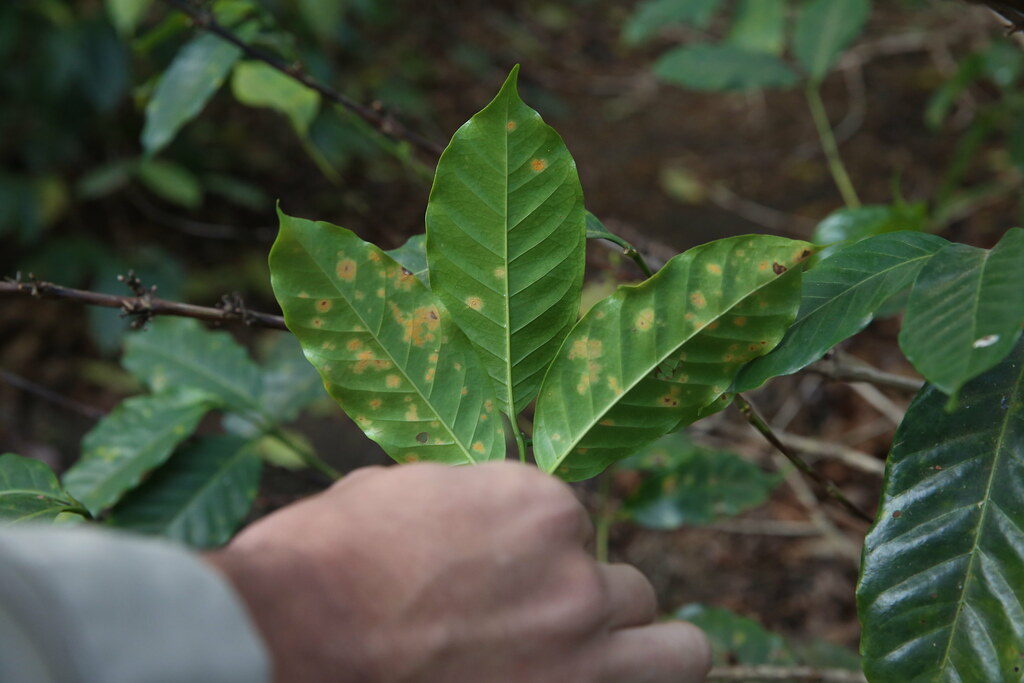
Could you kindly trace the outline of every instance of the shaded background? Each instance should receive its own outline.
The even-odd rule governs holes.
[[[394,146],[339,109],[323,105],[304,141],[276,111],[243,106],[226,86],[154,161],[140,162],[143,109],[158,77],[195,31],[183,17],[156,1],[134,35],[119,37],[100,0],[13,0],[0,5],[0,235],[0,275],[31,274],[60,284],[128,295],[116,276],[133,269],[162,296],[211,306],[236,291],[252,309],[275,312],[265,257],[276,232],[275,200],[290,214],[334,222],[387,249],[422,231],[432,158]],[[841,206],[801,91],[698,93],[658,82],[650,66],[667,48],[718,38],[728,29],[727,13],[704,27],[672,26],[640,45],[626,45],[621,35],[636,6],[608,1],[459,2],[263,0],[259,4],[291,40],[264,48],[298,57],[304,70],[356,100],[391,111],[412,129],[440,143],[493,96],[513,64],[521,63],[520,94],[561,133],[578,163],[588,208],[659,263],[681,250],[719,237],[754,232],[808,239],[819,221]],[[876,2],[867,31],[842,58],[822,90],[844,159],[864,203],[889,203],[898,195],[928,205],[932,228],[948,238],[987,248],[1021,216],[1021,126],[1013,124],[1021,66],[1005,49],[1020,51],[989,13],[957,2]],[[635,563],[654,581],[666,611],[690,601],[722,606],[750,616],[785,634],[855,646],[858,632],[852,598],[863,526],[819,504],[797,482],[777,488],[768,505],[736,519],[665,533],[617,523],[610,531],[610,557]],[[60,470],[76,459],[82,434],[138,385],[116,362],[126,324],[116,313],[62,302],[0,297],[0,449],[41,458]],[[908,396],[834,383],[808,373],[776,381],[753,397],[778,428],[883,458]],[[325,459],[343,469],[387,459],[334,408],[326,403],[305,414],[298,425]],[[769,472],[780,468],[775,456],[729,411],[693,429],[699,442],[736,451]],[[891,372],[910,373],[895,344],[897,322],[882,319],[843,349]],[[590,300],[640,276],[632,265],[601,244],[590,245]],[[266,475],[256,515],[322,486],[315,475],[272,469]],[[866,508],[876,503],[881,477],[827,460],[818,466]],[[609,480],[613,502],[638,487],[637,475],[623,470]],[[231,327],[253,350],[277,333]],[[948,115],[929,126],[927,115],[945,97]],[[592,483],[579,490],[594,507],[601,505]]]

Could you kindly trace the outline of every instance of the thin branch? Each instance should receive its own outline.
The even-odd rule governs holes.
[[[841,444],[834,443],[785,432],[776,433],[780,441],[787,446],[802,452],[809,456],[814,455],[834,459],[860,471],[878,475],[884,474],[885,467],[884,462],[868,454]]]
[[[91,420],[97,420],[104,416],[104,412],[91,406],[75,401],[21,376],[6,370],[0,369],[0,379],[16,388],[44,399],[54,404]]]
[[[798,666],[742,665],[740,666],[716,667],[712,669],[707,678],[708,681],[746,681],[750,680],[769,681],[784,681],[788,683],[866,683],[866,679],[861,672],[843,669],[826,669],[814,667]]]
[[[283,330],[287,330],[283,317],[275,315],[248,310],[237,296],[224,296],[221,307],[207,307],[171,301],[152,296],[152,291],[136,291],[136,296],[119,296],[65,287],[48,282],[32,280],[26,281],[18,278],[0,282],[0,294],[27,296],[37,298],[62,299],[90,305],[120,309],[126,317],[134,318],[133,324],[140,326],[155,316],[164,315],[193,318],[213,322],[243,322],[248,325]]]
[[[808,366],[806,370],[837,380],[849,382],[863,382],[915,394],[923,387],[924,383],[921,379],[884,372],[857,360],[853,357],[846,354],[836,354]]]
[[[844,493],[831,481],[812,468],[782,443],[765,421],[742,395],[737,394],[734,399],[735,404],[749,424],[756,430],[797,468],[806,476],[823,488],[827,495],[835,500],[857,518],[869,523],[873,522],[873,518],[846,497]]]
[[[828,166],[834,181],[847,207],[852,209],[861,207],[861,203],[841,157],[835,137],[821,96],[819,83],[812,80],[805,89],[805,94],[820,141],[825,154]]]
[[[196,25],[234,45],[249,57],[260,61],[318,93],[327,100],[339,105],[350,111],[387,137],[401,141],[405,141],[424,152],[438,158],[443,150],[442,146],[421,136],[407,128],[390,114],[373,107],[362,104],[344,95],[338,91],[315,80],[296,65],[287,65],[275,56],[246,42],[229,29],[217,22],[214,16],[210,12],[195,6],[187,0],[162,0],[167,4],[189,16]]]

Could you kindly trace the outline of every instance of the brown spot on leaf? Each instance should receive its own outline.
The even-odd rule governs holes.
[[[466,300],[466,305],[471,309],[475,311],[480,311],[484,306],[483,302],[481,298],[477,296],[469,296]]]
[[[548,167],[548,163],[545,159],[533,158],[530,163],[531,169],[535,172],[539,172],[543,171]]]
[[[472,448],[473,451],[479,454],[485,453],[485,449],[484,445],[481,441],[477,441],[473,443]]]
[[[704,296],[701,292],[693,292],[690,296],[690,301],[695,307],[699,309],[703,309],[706,305],[706,300]]]
[[[401,383],[401,380],[399,376],[395,374],[389,374],[385,379],[385,383],[386,387],[394,389],[399,387]]]
[[[330,310],[332,306],[332,301],[328,299],[322,299],[317,302],[317,309],[322,312],[326,312]]]
[[[746,325],[748,318],[740,316],[733,319],[733,324],[738,327],[742,327]]]
[[[506,130],[509,132],[516,130],[517,126],[516,122],[512,120],[509,120],[506,125]]]
[[[416,441],[420,443],[427,443],[429,436],[427,432],[420,432],[415,436]]]
[[[352,281],[356,277],[357,269],[357,263],[352,259],[344,258],[339,260],[336,267],[336,273],[339,279],[347,281]]]
[[[773,262],[772,269],[776,275],[780,275],[787,271],[787,267],[777,262]]]
[[[892,513],[892,517],[893,519],[897,519],[901,517],[902,513],[900,510],[897,510]]]

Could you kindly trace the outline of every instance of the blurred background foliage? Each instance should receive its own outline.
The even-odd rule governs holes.
[[[441,144],[493,93],[514,63],[522,63],[521,95],[562,133],[578,164],[589,210],[660,263],[679,250],[720,237],[757,231],[823,241],[901,229],[932,230],[950,239],[988,248],[1024,216],[1024,50],[986,10],[950,0],[641,0],[543,0],[419,3],[408,0],[220,0],[199,3],[251,44]],[[434,158],[374,130],[357,117],[203,31],[162,0],[8,0],[0,4],[0,239],[0,271],[116,294],[129,294],[116,277],[132,269],[162,297],[209,305],[235,291],[253,308],[274,312],[265,254],[276,233],[275,201],[293,215],[329,220],[389,249],[421,231]],[[64,468],[78,456],[80,436],[105,412],[141,385],[116,363],[127,325],[114,310],[80,308],[61,302],[6,298],[0,307],[0,447]],[[617,475],[623,517],[661,529],[704,524],[768,502],[784,520],[792,504],[779,498],[776,477],[751,464],[750,449],[720,458],[690,444],[626,464]],[[849,559],[841,556],[840,582],[779,575],[765,597],[751,597],[763,576],[698,577],[661,555],[644,560],[648,535],[612,538],[612,553],[645,567],[669,605],[711,600],[690,585],[701,580],[734,597],[726,605],[757,613],[773,626],[815,632],[842,643],[856,641]],[[859,433],[845,444],[884,455],[890,435],[845,394],[831,393],[787,421],[816,434]],[[301,430],[340,469],[378,460],[378,454],[333,411],[313,411]],[[817,92],[862,208],[851,205],[836,188],[807,99],[808,85]],[[614,252],[595,244],[589,254],[593,276],[583,299],[591,302],[640,274]],[[730,545],[712,530],[695,537],[721,570],[765,551],[759,540]],[[887,370],[905,368],[890,328],[881,320],[857,351]],[[823,56],[801,25],[801,15],[841,8],[828,42],[836,52]],[[257,502],[257,515],[311,488],[292,473]],[[741,493],[708,490],[721,468],[745,481]],[[264,347],[276,333],[241,328],[236,335],[252,347]],[[877,478],[844,480],[841,471],[832,477],[877,496]],[[777,596],[788,591],[800,594],[781,608]],[[813,609],[813,599],[835,600],[828,609]],[[820,562],[819,547],[797,553]],[[782,396],[770,407],[793,412]],[[695,487],[709,494],[702,500],[686,494]]]

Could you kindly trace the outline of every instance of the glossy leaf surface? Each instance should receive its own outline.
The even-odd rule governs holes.
[[[861,33],[870,12],[870,0],[811,0],[801,8],[797,22],[793,42],[793,53],[813,81],[821,81],[829,71],[839,54]]]
[[[165,462],[179,443],[190,436],[204,415],[218,403],[215,397],[195,390],[184,389],[176,391],[133,397],[123,401],[83,438],[81,458],[63,475],[64,486],[94,515],[114,504],[128,491],[137,486],[148,473]]]
[[[9,453],[0,455],[0,527],[22,522],[35,521],[51,521],[73,504],[52,470],[43,462]]]
[[[227,542],[245,519],[257,494],[262,464],[248,441],[232,436],[204,437],[184,448],[140,487],[127,496],[112,512],[111,523],[116,526],[147,534],[163,536],[199,548],[217,547]]]
[[[457,324],[475,345],[492,379],[501,409],[508,414],[517,414],[534,398],[544,371],[578,314],[585,256],[585,223],[582,190],[574,162],[559,135],[519,98],[516,88],[518,67],[513,70],[495,99],[457,131],[439,161],[426,213],[428,262],[431,289],[446,307]]]
[[[681,434],[677,433],[665,437],[646,448],[628,461],[648,473],[639,489],[625,501],[623,512],[632,520],[643,527],[668,530],[687,525],[707,524],[717,519],[736,515],[766,502],[781,477],[766,472],[734,453],[710,450],[698,447]]]
[[[280,213],[281,229],[270,255],[272,284],[289,328],[299,340],[307,358],[320,373],[329,392],[363,431],[397,461],[431,460],[460,465],[505,457],[503,429],[491,383],[479,358],[443,306],[419,280],[376,247],[359,239],[348,230],[326,223],[294,218]]]
[[[817,360],[836,344],[866,327],[883,303],[912,283],[920,270],[931,256],[946,244],[945,240],[931,234],[900,232],[869,238],[844,248],[809,269],[804,276],[802,300],[797,318],[783,340],[773,352],[752,362],[741,370],[734,384],[734,391],[748,391],[758,387],[770,378],[795,372]]]
[[[946,396],[935,387],[926,386],[911,405],[897,433],[887,464],[883,496],[874,526],[866,538],[857,600],[863,630],[862,645],[866,672],[870,681],[1019,681],[1021,660],[1024,655],[1024,390],[1024,345],[1020,345],[1000,365],[963,387],[959,408],[951,414],[945,410]]]
[[[141,141],[146,154],[153,155],[170,143],[179,130],[199,113],[222,84],[242,52],[238,48],[213,34],[204,34],[194,39],[183,47],[161,77],[146,107],[146,118]]]
[[[723,395],[741,364],[771,349],[781,339],[799,304],[800,270],[796,267],[813,252],[807,243],[767,236],[743,236],[704,244],[675,257],[656,275],[640,285],[623,287],[589,311],[567,337],[545,377],[538,400],[534,437],[535,458],[544,470],[572,480],[589,477],[660,436],[696,419]]]
[[[1011,350],[1021,334],[1021,325],[1024,320],[1024,290],[1020,278],[1024,268],[1024,229],[1014,228],[1007,232],[999,243],[990,251],[959,244],[950,244],[936,254],[923,269],[910,296],[899,340],[902,351],[927,380],[947,393],[954,395],[965,382],[995,365]]]
[[[260,371],[244,349],[227,332],[207,330],[197,320],[167,317],[158,319],[150,323],[145,330],[130,335],[125,342],[124,366],[157,394],[169,388],[188,387],[198,389],[218,397],[227,408],[240,412],[259,411],[259,396],[262,390]]]
[[[653,71],[660,80],[694,90],[711,92],[740,91],[775,88],[788,88],[794,86],[799,79],[796,73],[783,61],[775,56],[727,44],[699,44],[683,46],[667,51],[654,64]]]

